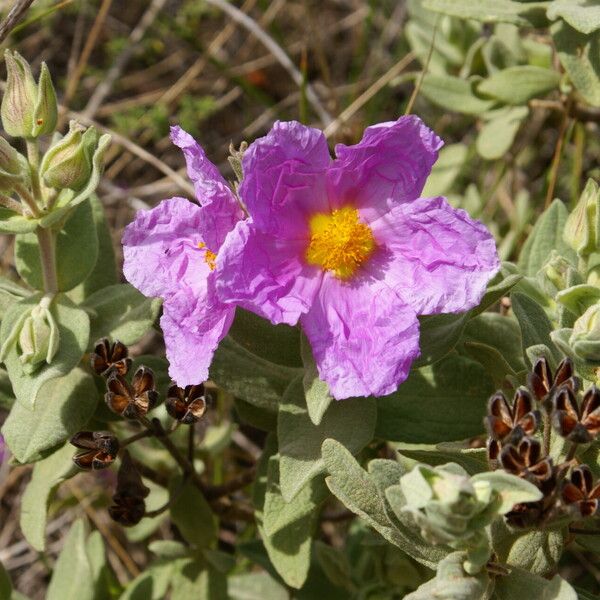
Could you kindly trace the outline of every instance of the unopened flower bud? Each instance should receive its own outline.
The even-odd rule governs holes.
[[[1,107],[2,120],[5,131],[10,135],[15,137],[36,138],[41,135],[52,133],[57,125],[57,102],[56,95],[49,71],[46,65],[42,63],[39,81],[35,82],[29,64],[18,53],[7,50],[4,54],[7,68],[7,84]]]
[[[4,129],[11,137],[30,137],[33,127],[33,118],[37,97],[37,88],[29,64],[18,53],[8,50],[4,53],[7,70],[7,78],[6,87],[0,110]]]
[[[579,255],[586,256],[597,251],[600,237],[600,212],[599,208],[600,200],[600,190],[597,183],[590,178],[587,183],[585,188],[575,208],[569,216],[566,222],[564,232],[564,239]]]
[[[58,189],[69,189],[78,190],[83,188],[88,182],[92,173],[92,159],[98,144],[98,132],[92,127],[87,129],[76,122],[71,120],[69,133],[49,149],[43,158],[40,171],[45,183],[50,187]]]
[[[551,295],[554,296],[556,292],[565,289],[568,284],[568,276],[569,270],[574,268],[570,262],[553,250],[549,258],[543,266],[538,275],[538,278],[544,290]]]
[[[33,308],[30,314],[25,320],[19,335],[18,344],[20,351],[20,359],[26,372],[32,373],[44,363],[50,364],[59,349],[59,333],[57,324],[49,308],[49,302],[47,298],[43,298],[39,305]]]
[[[578,318],[574,325],[569,343],[576,355],[585,360],[594,361],[600,361],[600,304],[595,304],[586,310],[582,316]]]

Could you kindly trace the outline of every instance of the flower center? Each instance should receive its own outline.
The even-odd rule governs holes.
[[[316,214],[310,220],[309,224],[311,235],[310,242],[306,252],[306,260],[311,264],[319,265],[322,269],[332,271],[339,279],[349,279],[356,271],[370,256],[375,248],[375,241],[371,230],[368,225],[360,222],[358,210],[350,206],[346,206],[329,214]]]
[[[209,250],[204,242],[199,242],[197,246],[201,249],[204,249],[205,251],[204,259],[212,272],[216,267],[216,262],[217,254]]]

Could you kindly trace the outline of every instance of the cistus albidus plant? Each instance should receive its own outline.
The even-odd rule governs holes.
[[[265,127],[264,134],[230,149],[229,169],[216,167],[204,132],[191,136],[174,118],[169,137],[194,191],[193,197],[174,196],[131,214],[120,239],[123,253],[121,278],[99,192],[110,136],[75,120],[59,128],[59,102],[46,64],[36,73],[18,52],[6,52],[7,81],[0,111],[5,137],[0,137],[0,231],[14,236],[13,278],[0,277],[0,399],[7,410],[0,439],[0,473],[6,473],[8,456],[14,466],[34,465],[22,497],[19,524],[24,538],[51,568],[48,600],[67,598],[343,599],[560,600],[595,597],[600,509],[600,387],[599,187],[593,176],[565,200],[551,198],[533,226],[527,220],[541,203],[502,196],[513,222],[497,222],[491,201],[496,188],[448,195],[447,171],[463,160],[453,179],[472,177],[468,161],[507,159],[524,179],[519,131],[538,101],[569,123],[595,114],[600,100],[594,87],[597,10],[587,3],[409,1],[405,40],[428,67],[416,86],[421,98],[479,119],[470,148],[455,143],[445,124],[429,115],[387,114],[335,146],[330,145],[330,131],[287,117]],[[54,518],[70,524],[56,560]],[[15,598],[9,579],[0,568],[0,592]],[[429,53],[422,44],[435,34]]]

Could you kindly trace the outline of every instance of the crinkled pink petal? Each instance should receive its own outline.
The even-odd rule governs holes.
[[[202,239],[199,233],[202,214],[200,207],[183,198],[173,198],[163,201],[152,209],[138,211],[133,222],[126,227],[123,237],[124,265],[123,269],[126,279],[146,296],[164,298],[178,291],[183,283],[201,289],[210,269],[204,259],[205,251],[197,248]]]
[[[385,246],[392,259],[385,276],[386,280],[417,314],[427,314],[461,312],[478,305],[489,281],[498,271],[500,264],[493,237],[482,223],[473,219],[463,210],[453,209],[443,197],[420,199],[414,202],[397,206],[385,216],[371,224],[376,240]]]
[[[233,303],[252,311],[275,323],[296,324],[301,314],[306,313],[310,307],[322,277],[321,270],[304,262],[303,257],[306,247],[306,241],[295,241],[278,238],[258,230],[250,219],[239,223],[229,235],[217,259],[217,290],[221,299],[228,303]]]
[[[348,146],[340,144],[336,146],[336,157],[328,173],[329,194],[330,202],[337,207],[349,204],[357,206],[369,221],[385,213],[396,204],[409,202],[418,198],[438,156],[438,150],[443,144],[442,140],[416,116],[403,116],[396,121],[383,123],[369,127],[365,131],[362,140],[356,145]]]
[[[192,136],[179,127],[174,125],[171,129],[171,139],[173,143],[182,149],[186,160],[188,175],[194,185],[196,196],[202,207],[202,216],[199,223],[199,233],[211,251],[217,252],[223,242],[226,235],[234,226],[236,222],[244,217],[243,211],[229,186],[219,172],[217,168],[206,156],[205,152]]]
[[[392,392],[407,378],[412,361],[419,356],[419,325],[414,311],[383,282],[362,275],[347,284],[330,275],[326,275],[310,311],[301,317],[301,325],[310,342],[320,376],[328,384],[331,394],[338,400],[356,396],[381,396]]]
[[[207,381],[209,367],[218,344],[228,332],[234,317],[235,307],[223,305],[216,297],[214,290],[214,278],[211,274],[208,279],[208,290],[204,296],[198,296],[190,289],[184,287],[176,294],[168,298],[164,304],[161,322],[169,365],[169,375],[181,387]]]
[[[276,232],[279,237],[298,238],[306,235],[308,218],[317,212],[328,212],[328,207],[325,183],[327,169],[331,161],[326,140],[322,131],[293,122],[276,122],[268,135],[252,143],[244,154],[243,161],[244,178],[240,187],[240,195],[257,227],[265,231]]]

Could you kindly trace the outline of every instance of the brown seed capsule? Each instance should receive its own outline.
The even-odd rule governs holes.
[[[132,360],[128,356],[128,347],[117,340],[111,345],[107,338],[102,338],[96,342],[93,353],[89,356],[92,369],[99,375],[107,377],[110,373],[114,372],[122,376],[126,375],[131,366]]]
[[[506,520],[509,525],[519,528],[529,528],[541,522],[544,517],[544,509],[542,500],[537,502],[523,503],[516,504],[511,511],[505,515]]]
[[[113,498],[114,504],[108,508],[108,512],[112,519],[123,525],[128,526],[135,525],[141,520],[145,513],[145,504],[144,499],[149,495],[149,490],[143,483],[140,475],[128,452],[124,450],[117,478],[117,488]]]
[[[483,421],[491,438],[505,443],[518,442],[522,437],[533,435],[539,426],[540,420],[540,412],[533,409],[533,402],[529,393],[525,389],[520,389],[515,392],[512,408],[508,403],[504,395],[500,392],[493,395],[488,402],[488,415]]]
[[[587,465],[581,465],[573,469],[570,478],[563,483],[561,493],[562,501],[566,504],[576,509],[582,517],[592,516],[598,514],[600,507],[600,482],[594,486],[593,477],[591,471]]]
[[[502,468],[509,472],[525,479],[538,486],[544,494],[549,494],[554,490],[556,483],[556,470],[550,457],[544,457],[542,454],[541,444],[534,438],[524,437],[517,445],[509,444],[502,448],[499,459]]]
[[[497,440],[490,438],[487,443],[487,451],[488,461],[493,464],[495,469],[495,464],[499,457],[500,452],[502,448],[501,443]]]
[[[573,391],[567,387],[561,388],[554,397],[553,402],[552,424],[555,430],[563,437],[577,444],[589,443],[600,433],[600,391],[593,385],[585,394],[581,406],[578,405],[576,397]]]
[[[560,387],[564,385],[576,392],[579,386],[579,380],[574,375],[573,362],[568,358],[563,359],[558,366],[554,378],[546,358],[543,357],[538,360],[534,366],[533,372],[528,375],[528,385],[537,400],[550,412],[553,395]]]
[[[204,384],[186,386],[184,390],[173,383],[169,388],[167,398],[165,404],[167,411],[171,417],[186,425],[192,424],[200,419],[206,411],[207,405],[207,398],[205,392]]]
[[[85,450],[73,457],[73,461],[79,468],[89,470],[99,470],[109,467],[115,460],[119,450],[119,441],[114,435],[107,431],[80,431],[71,438],[70,443],[76,447]]]
[[[153,371],[147,367],[141,365],[134,375],[130,384],[121,376],[116,373],[110,373],[107,382],[108,391],[105,396],[105,401],[112,411],[128,419],[134,419],[146,415],[148,411],[155,407],[159,396],[155,388]]]

